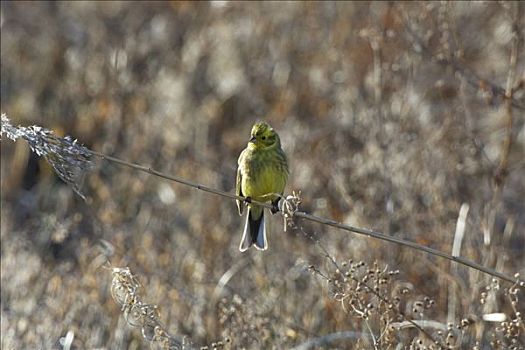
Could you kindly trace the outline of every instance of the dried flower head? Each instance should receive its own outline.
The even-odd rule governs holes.
[[[50,130],[37,126],[24,127],[20,126],[13,126],[6,114],[2,114],[1,119],[1,136],[5,133],[8,138],[14,141],[21,138],[27,141],[32,151],[38,155],[43,156],[46,160],[54,169],[57,174],[63,181],[72,186],[73,190],[85,201],[85,197],[81,191],[82,184],[86,173],[94,167],[94,163],[92,159],[93,155],[90,150],[68,136],[62,138],[57,136]]]

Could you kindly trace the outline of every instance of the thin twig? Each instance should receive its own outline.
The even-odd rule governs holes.
[[[516,4],[516,13],[513,25],[512,38],[512,44],[509,62],[509,66],[505,91],[505,108],[507,117],[505,138],[503,142],[499,165],[495,176],[495,180],[497,187],[503,187],[508,173],[508,160],[512,143],[513,113],[512,109],[513,93],[513,88],[516,74],[519,51],[520,35],[518,22],[521,18],[521,5],[518,1]]]
[[[410,322],[405,321],[392,323],[391,326],[398,330],[414,327],[414,324],[424,328],[431,328],[438,329],[444,332],[448,330],[448,326],[445,324],[432,320],[412,320],[414,321]]]
[[[466,67],[460,62],[454,58],[436,57],[435,56],[427,45],[425,45],[424,41],[412,28],[410,24],[411,22],[407,14],[402,10],[397,13],[399,13],[407,33],[414,46],[419,48],[415,51],[423,57],[444,67],[449,67],[453,69],[453,71],[460,74],[468,84],[475,88],[481,89],[485,91],[489,91],[492,96],[509,102],[512,107],[522,110],[525,110],[525,104],[520,100],[518,100],[512,96],[509,98],[504,88],[480,76]]]
[[[91,151],[92,154],[106,160],[138,170],[185,185],[210,193],[233,199],[249,202],[271,209],[273,207],[269,204],[252,200],[248,200],[244,197],[237,196],[233,194],[223,191],[202,185],[195,182],[171,175],[163,173],[159,171],[155,170],[150,167],[143,166],[133,163],[129,162],[110,156],[95,151]]]
[[[388,236],[380,232],[344,224],[330,219],[320,217],[296,210],[300,201],[299,197],[290,199],[284,199],[284,205],[279,209],[287,221],[296,217],[334,227],[343,230],[390,242],[417,250],[452,261],[456,262],[511,283],[515,283],[516,279],[474,262],[460,257],[456,257],[438,250],[409,241],[404,240],[393,236]],[[148,167],[136,164],[98,152],[90,150],[83,146],[81,146],[75,141],[69,145],[84,152],[88,155],[96,156],[114,163],[122,165],[195,188],[203,191],[228,198],[242,201],[246,203],[252,203],[268,209],[274,209],[271,204],[258,201],[199,184],[195,182],[171,175],[166,174]],[[22,135],[20,129],[11,125],[7,116],[2,114],[2,134],[5,132],[10,139],[15,140]],[[91,168],[91,160],[83,156],[82,161],[90,166],[78,166],[79,169],[87,173]],[[31,137],[37,137],[39,142],[44,142],[48,139],[39,134],[32,132]],[[46,149],[46,154],[52,152],[51,157],[46,156],[46,159],[50,159],[56,152],[54,148]],[[65,158],[60,158],[62,162],[66,162],[71,161],[68,153]],[[518,281],[520,286],[525,285],[524,281]],[[78,162],[78,158],[74,158],[74,162]],[[52,134],[52,132],[44,129],[48,132]]]
[[[484,231],[484,245],[489,246],[491,242],[497,213],[502,204],[501,199],[502,194],[508,174],[508,164],[509,156],[512,144],[512,136],[514,119],[512,106],[513,94],[513,87],[516,74],[519,50],[520,35],[518,22],[521,18],[521,4],[516,2],[516,11],[514,20],[512,24],[512,43],[507,76],[506,87],[504,91],[505,101],[506,122],[505,129],[505,135],[501,149],[499,160],[499,164],[494,175],[494,189],[491,200],[488,204],[487,209],[486,225]],[[494,249],[489,250],[490,258],[494,253]]]
[[[461,247],[466,227],[467,215],[468,215],[469,207],[468,203],[463,203],[460,208],[455,231],[452,252],[452,256],[460,256]],[[458,298],[457,293],[457,284],[450,284],[448,287],[448,293],[449,297],[448,306],[448,314],[447,319],[448,323],[452,323],[456,316],[456,311]],[[452,262],[450,264],[450,268],[453,274],[458,274],[458,266]]]
[[[295,212],[294,216],[338,228],[343,230],[360,234],[397,244],[408,247],[436,256],[459,263],[485,273],[501,279],[511,283],[515,283],[515,279],[469,260],[461,257],[456,257],[436,249],[421,245],[417,243],[391,236],[387,236],[379,232],[371,230],[343,224],[333,220],[319,217],[303,212]]]
[[[217,283],[212,295],[213,305],[218,300],[227,284],[242,268],[246,267],[249,263],[246,258],[242,258],[238,260],[222,275]]]
[[[515,279],[469,260],[461,257],[456,257],[436,249],[421,245],[417,243],[405,240],[392,236],[388,236],[376,231],[344,224],[330,219],[320,217],[300,211],[295,211],[292,216],[334,227],[342,230],[359,234],[404,246],[459,263],[511,283],[516,283]],[[97,152],[91,151],[93,155],[100,157],[109,161],[173,181],[210,193],[228,198],[252,203],[270,209],[274,208],[271,204],[258,201],[206,186],[175,176],[166,174],[148,167],[139,165]]]
[[[357,332],[353,331],[344,331],[342,332],[333,333],[322,336],[315,338],[310,339],[303,343],[291,349],[294,350],[306,350],[320,347],[338,340],[342,340],[351,339],[354,341],[363,337],[367,335],[366,333]]]
[[[315,237],[315,233],[308,233],[301,227],[295,226],[303,235],[314,242],[324,255],[334,266],[337,271],[343,271],[333,256],[328,251],[326,247]],[[398,314],[403,317],[406,322],[411,323],[414,328],[416,328],[430,340],[434,343],[438,344],[442,349],[446,347],[438,343],[431,334],[407,317],[403,311],[398,310]],[[386,304],[390,304],[390,301],[373,288],[372,288],[365,282],[358,279],[354,276],[349,276],[355,283],[361,284],[376,297],[382,302]],[[378,341],[374,335],[366,317],[365,318],[363,313],[350,304],[350,305],[356,313],[362,316],[369,331],[375,348],[377,347]],[[329,277],[321,273],[315,266],[311,265],[309,268],[328,281],[330,281]],[[343,307],[344,310],[344,303],[342,303]],[[343,302],[344,298],[340,300]]]

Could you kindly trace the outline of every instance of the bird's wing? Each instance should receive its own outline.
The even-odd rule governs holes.
[[[240,166],[239,167],[237,171],[236,184],[236,195],[239,196],[244,196],[242,192],[242,176]],[[243,202],[239,200],[236,200],[237,204],[239,213],[239,215],[242,215],[244,207]]]

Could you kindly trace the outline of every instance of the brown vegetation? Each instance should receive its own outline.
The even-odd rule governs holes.
[[[277,129],[290,160],[291,175],[286,191],[301,190],[303,211],[452,252],[509,275],[525,274],[525,108],[524,5],[518,2],[383,3],[343,2],[234,3],[220,2],[84,2],[44,3],[1,2],[1,111],[8,114],[13,124],[39,125],[76,138],[89,148],[233,193],[237,155],[244,147],[254,120],[265,119]],[[472,269],[404,248],[299,219],[295,228],[283,233],[281,216],[272,216],[268,252],[237,252],[243,223],[232,200],[214,196],[101,160],[84,178],[85,201],[55,175],[51,166],[32,152],[22,140],[12,143],[2,135],[1,282],[1,348],[135,349],[149,347],[158,328],[140,331],[151,315],[175,338],[171,345],[257,349],[370,348],[524,348],[524,288],[501,282]],[[120,307],[140,300],[120,298],[128,293],[159,308],[147,307],[148,317],[128,317]],[[136,280],[125,270],[107,270],[107,259],[116,267],[129,267]]]

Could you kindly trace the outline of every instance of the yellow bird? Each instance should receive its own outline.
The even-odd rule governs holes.
[[[262,121],[252,126],[251,137],[246,148],[241,153],[238,160],[238,165],[236,187],[236,194],[261,202],[271,202],[273,206],[272,213],[279,211],[277,205],[284,190],[289,173],[286,156],[282,149],[279,136],[270,125]],[[264,208],[253,204],[247,204],[248,209],[246,221],[239,249],[242,253],[253,245],[260,250],[268,249],[264,219]],[[241,216],[243,212],[244,203],[238,200],[237,205]]]

